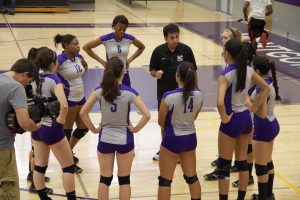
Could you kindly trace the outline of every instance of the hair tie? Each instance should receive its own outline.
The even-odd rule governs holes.
[[[233,38],[236,38],[236,36],[232,28],[231,27],[227,28],[230,30],[233,35]]]
[[[55,62],[56,54],[56,52],[52,50],[53,52],[53,64]]]

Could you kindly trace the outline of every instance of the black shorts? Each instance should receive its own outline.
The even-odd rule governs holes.
[[[265,32],[264,27],[266,23],[265,20],[259,19],[258,19],[251,17],[251,18],[248,24],[248,33],[251,41],[261,36],[262,33]]]

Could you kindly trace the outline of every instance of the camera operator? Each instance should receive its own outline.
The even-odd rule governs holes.
[[[52,199],[49,198],[45,189],[45,173],[47,168],[50,150],[51,150],[61,166],[63,171],[62,179],[67,198],[69,200],[76,200],[74,173],[74,163],[71,149],[63,129],[63,125],[68,112],[68,105],[63,88],[63,86],[60,80],[55,73],[58,66],[57,54],[49,48],[43,48],[38,51],[36,56],[34,56],[34,61],[37,67],[41,69],[42,73],[39,75],[39,79],[37,83],[37,89],[36,94],[47,99],[56,98],[60,104],[59,116],[55,117],[49,115],[44,117],[42,127],[37,131],[32,133],[32,139],[34,148],[35,160],[35,167],[33,175],[34,183],[40,199],[45,200]]]
[[[12,133],[8,128],[6,122],[6,114],[12,109],[14,109],[19,126],[23,129],[27,131],[36,131],[40,128],[40,124],[35,124],[29,117],[27,106],[27,100],[25,91],[24,87],[32,82],[38,75],[38,71],[36,67],[33,62],[27,59],[20,59],[13,65],[9,71],[0,75],[0,84],[1,82],[0,92],[0,140],[0,199],[7,199],[7,196],[17,200],[20,199],[19,181],[14,147],[15,133]]]

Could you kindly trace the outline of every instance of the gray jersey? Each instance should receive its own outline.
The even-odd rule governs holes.
[[[69,101],[79,102],[80,101],[84,98],[84,89],[82,77],[83,76],[85,72],[85,68],[83,66],[81,62],[83,58],[80,54],[76,54],[74,58],[74,60],[70,60],[65,54],[64,52],[58,56],[59,66],[58,70],[57,71],[58,77],[60,78],[66,89],[65,92],[66,96]]]
[[[203,102],[203,96],[201,91],[196,89],[193,90],[193,96],[192,94],[184,105],[183,96],[183,88],[178,88],[174,90],[167,92],[163,95],[163,99],[166,103],[168,107],[168,113],[166,118],[165,127],[165,136],[179,136],[188,135],[192,134],[196,132],[194,123],[195,117],[197,113],[201,107]]]
[[[40,96],[48,98],[52,98],[56,97],[54,91],[54,89],[57,84],[61,84],[61,82],[59,78],[54,74],[40,74],[40,90],[41,90],[39,94]],[[52,125],[52,118],[50,117],[46,117],[44,118],[43,119],[43,125],[51,127]]]
[[[101,114],[102,116],[101,121],[102,129],[99,135],[99,141],[112,144],[124,145],[133,142],[133,135],[127,127],[129,122],[130,106],[133,101],[135,97],[139,95],[135,90],[131,88],[124,85],[119,86],[120,91],[120,95],[114,100],[113,104],[106,101],[102,95],[102,88],[97,88],[96,91],[97,100],[99,101],[100,105]]]
[[[110,33],[100,37],[100,38],[102,42],[105,47],[106,51],[107,60],[111,58],[112,57],[117,57],[121,59],[124,64],[124,70],[128,70],[127,59],[129,52],[130,46],[133,42],[135,38],[132,35],[128,34],[125,33],[123,38],[119,41],[117,41],[114,35],[114,33]]]
[[[276,94],[273,84],[273,82],[272,78],[269,78],[265,80],[268,85],[270,86],[271,90],[268,97],[267,102],[267,118],[270,120],[268,121],[273,121],[275,118],[274,112],[273,114],[275,104]],[[257,96],[260,92],[262,90],[258,87],[256,87],[256,88],[253,92],[251,96],[251,98],[254,102],[257,98]]]
[[[236,65],[232,64],[234,65],[230,65],[219,74],[224,76],[228,82],[228,84],[224,100],[226,111],[228,115],[233,112],[237,113],[240,112],[247,110],[247,108],[245,105],[245,98],[250,88],[250,85],[252,77],[254,73],[254,71],[251,67],[247,66],[247,72],[245,84],[245,89],[241,91],[237,92],[236,93],[237,77],[237,72]]]
[[[21,84],[14,79],[4,74],[0,74],[0,80],[1,86],[0,93],[1,91],[0,100],[0,150],[5,150],[14,149],[15,134],[10,133],[7,127],[6,122],[6,115],[8,111],[12,108],[14,109],[23,108],[27,108],[27,100],[26,96],[25,89]]]

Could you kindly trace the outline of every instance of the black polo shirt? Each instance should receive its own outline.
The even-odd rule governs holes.
[[[180,63],[184,61],[188,61],[192,63],[193,63],[196,68],[195,70],[197,69],[195,60],[194,55],[191,48],[183,43],[179,43],[176,48],[174,52],[171,52],[167,46],[167,43],[165,43],[155,48],[155,49],[152,54],[150,62],[149,70],[155,70],[157,71],[162,70],[163,74],[161,79],[157,79],[157,99],[160,100],[162,96],[166,91],[170,91],[175,89],[177,88],[177,84],[175,76],[176,74],[177,68]]]

